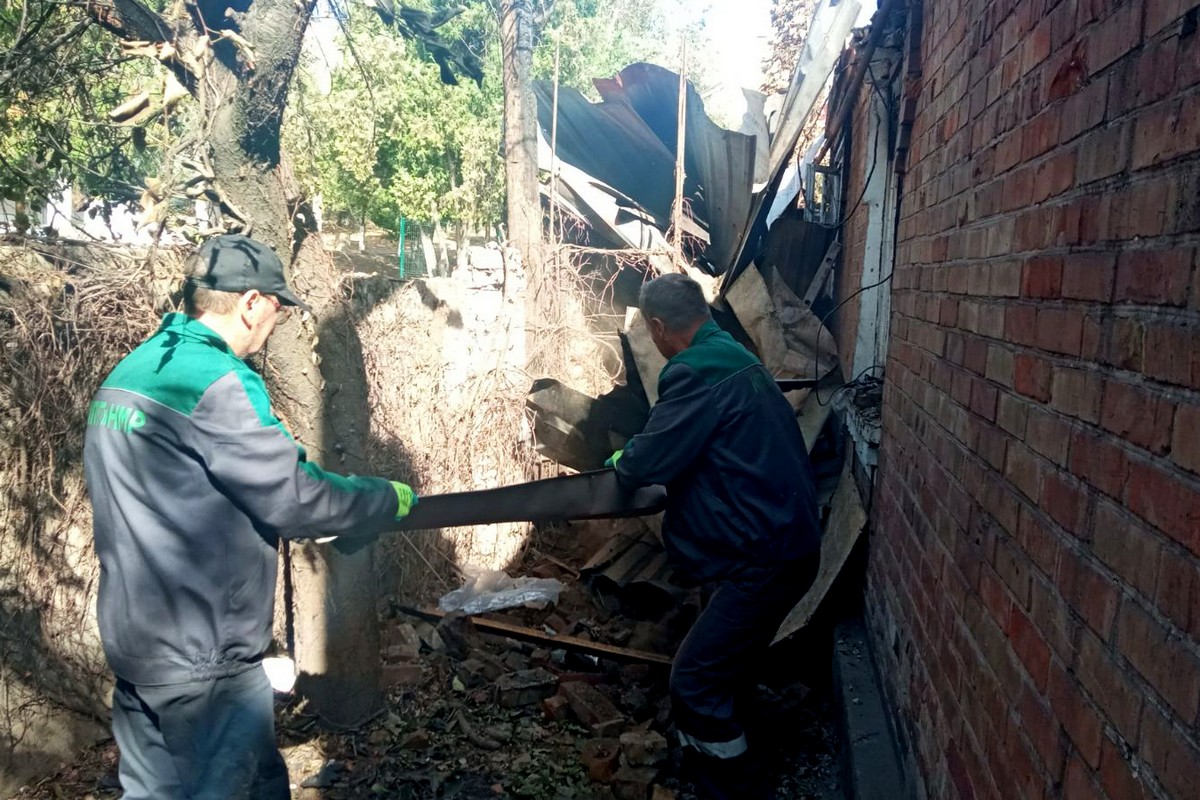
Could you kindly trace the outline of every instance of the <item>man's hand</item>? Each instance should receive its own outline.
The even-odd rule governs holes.
[[[398,501],[398,507],[394,520],[399,521],[408,515],[411,511],[419,502],[419,498],[409,485],[392,480],[391,484],[396,494]]]
[[[623,449],[616,450],[605,462],[603,466],[615,468],[623,453]]]

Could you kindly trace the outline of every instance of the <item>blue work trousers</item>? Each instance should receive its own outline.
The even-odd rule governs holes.
[[[236,675],[209,680],[158,686],[135,685],[118,679],[113,698],[113,732],[120,751],[119,776],[126,800],[235,800],[246,797],[256,800],[287,800],[290,796],[287,768],[275,741],[272,689],[260,665]]]

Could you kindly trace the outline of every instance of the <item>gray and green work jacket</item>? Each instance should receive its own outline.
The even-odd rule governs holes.
[[[629,486],[664,484],[667,488],[667,504],[663,524],[664,547],[674,568],[697,583],[730,578],[755,567],[785,564],[820,551],[820,533],[814,484],[807,450],[793,410],[762,363],[711,320],[700,326],[688,348],[670,359],[659,374],[659,397],[643,430],[626,444],[615,470],[620,481]]]
[[[138,685],[160,685],[234,675],[258,663],[271,643],[278,538],[377,532],[394,519],[399,501],[388,480],[329,474],[310,461],[273,414],[263,380],[208,327],[181,314],[168,314],[157,332],[116,366],[90,405],[84,451],[85,476],[94,510],[95,547],[101,564],[98,604],[99,629],[108,661],[116,676]]]

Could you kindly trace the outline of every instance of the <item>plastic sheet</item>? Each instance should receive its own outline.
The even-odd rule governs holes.
[[[471,615],[521,606],[540,608],[557,603],[562,586],[559,580],[525,577],[515,579],[502,571],[488,570],[469,577],[465,586],[448,593],[439,600],[438,607],[443,612],[461,611],[466,614]]]

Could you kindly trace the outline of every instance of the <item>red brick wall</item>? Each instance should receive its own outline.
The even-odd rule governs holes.
[[[901,212],[880,466],[868,582],[868,614],[884,676],[932,798],[1200,797],[1200,559],[1200,291],[1196,285],[1200,224],[1200,36],[1196,0],[925,0],[921,91]]]

